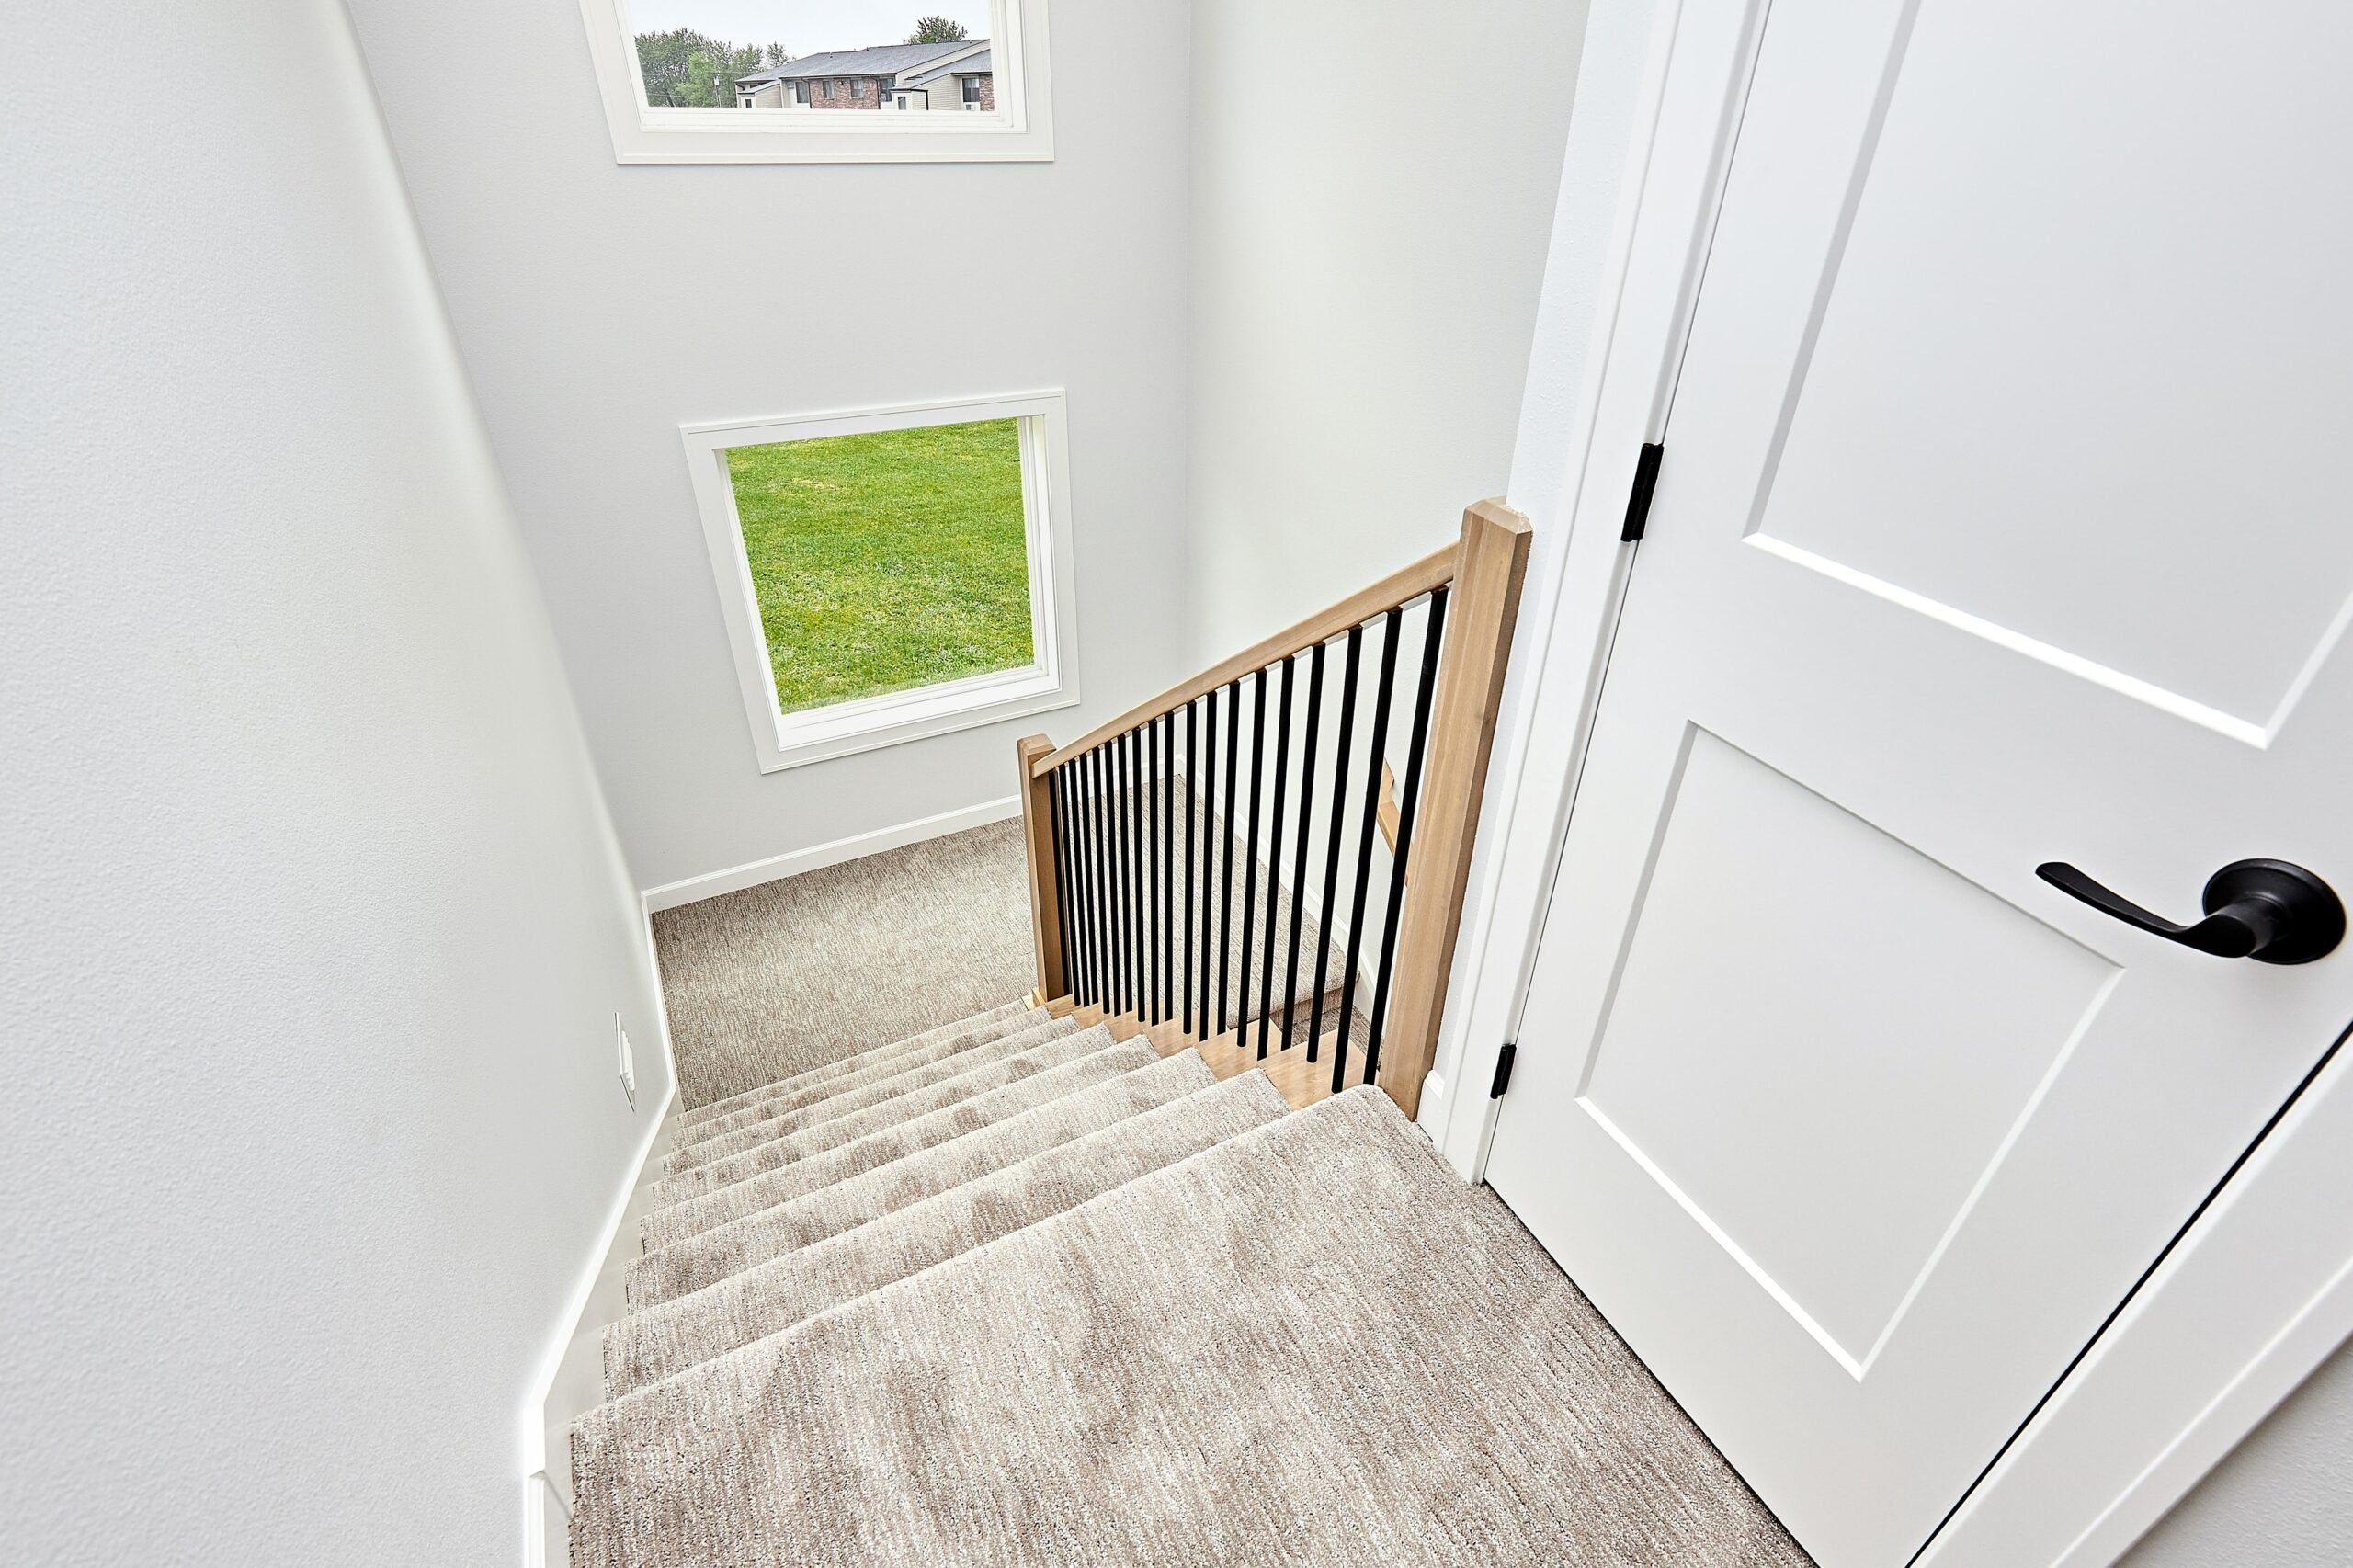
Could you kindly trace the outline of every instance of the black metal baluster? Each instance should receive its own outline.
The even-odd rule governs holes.
[[[1132,905],[1130,894],[1129,836],[1123,736],[1105,743],[1110,795],[1107,803],[1114,832],[1115,905],[1118,926],[1117,945],[1119,977],[1117,998],[1119,1013],[1128,1011],[1133,990],[1132,937]]]
[[[1243,926],[1239,949],[1243,970],[1241,993],[1237,999],[1237,1046],[1249,1028],[1249,960],[1255,919],[1258,836],[1267,693],[1271,666],[1256,671],[1253,708],[1249,795],[1245,840]]]
[[[1119,876],[1120,848],[1116,813],[1112,810],[1108,785],[1112,758],[1106,746],[1098,746],[1089,754],[1094,765],[1096,790],[1095,810],[1100,828],[1104,857],[1102,874],[1106,938],[1107,980],[1105,1007],[1109,1014],[1119,1011],[1124,979],[1120,893]]]
[[[1148,861],[1143,832],[1143,809],[1144,794],[1142,745],[1138,732],[1131,729],[1123,739],[1128,761],[1128,808],[1133,830],[1131,839],[1131,891],[1135,915],[1133,953],[1135,983],[1131,990],[1131,1010],[1140,1020],[1147,1016],[1150,978],[1148,963],[1150,936],[1148,924],[1149,898],[1145,879]]]
[[[1228,1027],[1231,993],[1233,836],[1230,818],[1236,803],[1237,763],[1241,750],[1239,721],[1241,696],[1239,678],[1227,686],[1227,746],[1223,784],[1224,811],[1216,814],[1217,835],[1222,859],[1220,903],[1221,907],[1216,1000],[1216,1034],[1223,1034]]]
[[[1176,719],[1173,710],[1161,718],[1162,801],[1164,829],[1163,989],[1160,1014],[1164,1022],[1176,1016],[1179,982],[1176,971],[1179,950],[1176,924],[1178,912],[1175,885],[1176,864],[1175,766]]]
[[[1153,793],[1153,808],[1160,816],[1160,876],[1153,879],[1160,891],[1160,991],[1152,1003],[1155,1022],[1165,1022],[1176,1006],[1176,992],[1169,982],[1176,963],[1176,826],[1169,816],[1169,740],[1177,722],[1165,713],[1154,722],[1148,739],[1158,764],[1158,788]]]
[[[1112,805],[1120,820],[1120,968],[1125,971],[1120,983],[1120,1012],[1133,1012],[1136,1006],[1136,883],[1134,804],[1137,793],[1127,782],[1127,737],[1123,734],[1110,744],[1110,763],[1119,794]]]
[[[1076,822],[1080,832],[1081,847],[1077,863],[1084,912],[1086,994],[1081,1000],[1098,1006],[1101,1000],[1101,943],[1096,879],[1099,859],[1099,849],[1091,815],[1092,804],[1084,755],[1070,768]]]
[[[1185,806],[1182,960],[1179,977],[1181,1027],[1188,1036],[1194,1035],[1194,976],[1197,865],[1199,837],[1195,803],[1195,780],[1198,771],[1198,699],[1188,700],[1185,709],[1184,744]]]
[[[1136,1017],[1153,1023],[1153,983],[1159,979],[1153,972],[1153,892],[1161,882],[1153,871],[1153,758],[1147,730],[1137,728],[1127,733],[1127,748],[1136,767],[1136,937],[1142,940],[1136,949]]]
[[[1343,976],[1344,1019],[1352,1006],[1360,953],[1374,835],[1378,825],[1380,797],[1403,611],[1393,608],[1386,612],[1381,665],[1374,693],[1374,711],[1368,755],[1368,768],[1357,855],[1357,865]],[[1344,1088],[1348,1049],[1347,1030],[1345,1023],[1336,1050],[1332,1089],[1336,1095]]]
[[[1443,636],[1448,590],[1443,584],[1431,592],[1405,778],[1399,806],[1399,825],[1385,916],[1381,953],[1365,1056],[1365,1082],[1374,1080],[1392,983],[1392,966],[1406,877],[1426,746],[1430,707]]]
[[[1200,968],[1198,979],[1199,1033],[1203,1039],[1212,1035],[1210,987],[1214,974],[1215,960],[1212,937],[1215,926],[1215,901],[1213,895],[1217,846],[1213,834],[1217,738],[1217,692],[1204,694],[1202,729],[1204,747],[1198,773],[1199,787],[1195,804],[1202,843],[1200,893]]]
[[[1283,674],[1276,729],[1276,749],[1267,866],[1267,921],[1260,963],[1260,990],[1257,1018],[1257,1055],[1262,1060],[1268,1053],[1273,982],[1277,962],[1278,946],[1276,912],[1281,894],[1279,877],[1285,812],[1293,689],[1296,683],[1294,656],[1287,655],[1279,663]]]
[[[1149,869],[1149,893],[1153,903],[1153,944],[1150,960],[1154,981],[1149,999],[1151,1021],[1161,1021],[1165,983],[1166,912],[1165,904],[1166,825],[1163,819],[1160,780],[1160,724],[1156,719],[1142,727],[1142,741],[1146,760],[1145,811],[1153,824],[1153,858]]]
[[[1076,975],[1071,987],[1074,1000],[1083,1005],[1092,1001],[1092,934],[1089,923],[1090,912],[1086,879],[1091,856],[1086,835],[1081,765],[1075,761],[1056,771],[1065,791],[1071,847],[1071,875],[1074,908],[1066,913],[1066,920],[1074,923]]]
[[[1058,915],[1056,934],[1061,982],[1060,994],[1068,995],[1075,992],[1073,934],[1073,904],[1069,892],[1070,853],[1065,832],[1063,792],[1060,769],[1047,776],[1051,842],[1053,857],[1053,877]]]
[[[1304,880],[1312,835],[1312,810],[1315,785],[1314,769],[1319,740],[1325,644],[1318,641],[1310,652],[1309,692],[1300,782],[1301,798],[1293,864],[1291,932],[1287,960],[1282,1032],[1285,1050],[1293,1043],[1298,972],[1303,933],[1307,886]],[[1321,997],[1321,975],[1317,976],[1317,996]]]
[[[1329,952],[1343,839],[1347,798],[1347,782],[1357,699],[1361,628],[1350,628],[1346,642],[1340,718],[1334,766],[1332,822],[1329,829],[1319,926],[1319,971],[1307,1045],[1308,1062],[1314,1062],[1318,1051],[1328,974],[1324,970]],[[1343,1055],[1350,1007],[1345,977],[1338,1017]]]
[[[1165,717],[1154,721],[1146,733],[1147,747],[1154,760],[1154,784],[1148,795],[1148,808],[1155,815],[1157,857],[1154,869],[1156,988],[1154,994],[1154,1021],[1164,1021],[1167,1016],[1169,996],[1171,884],[1170,827],[1166,809],[1167,722]]]

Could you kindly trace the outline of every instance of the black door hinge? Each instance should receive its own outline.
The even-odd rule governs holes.
[[[1642,446],[1621,532],[1621,542],[1632,542],[1643,538],[1663,457],[1663,443],[1648,442]]]
[[[1517,1052],[1516,1043],[1506,1042],[1501,1047],[1490,1092],[1490,1099],[1501,1098],[1507,1092]]]

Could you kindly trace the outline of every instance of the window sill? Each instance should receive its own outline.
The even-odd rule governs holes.
[[[760,771],[769,773],[1074,705],[1081,699],[1074,686],[1035,665],[781,715],[776,721],[774,744],[758,744]]]

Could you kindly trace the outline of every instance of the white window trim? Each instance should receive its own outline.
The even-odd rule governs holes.
[[[1059,389],[1033,392],[739,421],[686,424],[680,429],[759,770],[767,773],[1073,705],[1080,701],[1064,395]],[[1034,658],[1029,665],[787,714],[780,706],[725,452],[736,447],[1005,418],[1018,418]]]
[[[1053,158],[1046,0],[992,0],[995,19],[990,37],[995,109],[915,121],[892,114],[838,111],[846,124],[814,119],[778,109],[651,108],[647,106],[626,0],[580,0],[597,79],[619,164],[751,164],[1048,161]]]

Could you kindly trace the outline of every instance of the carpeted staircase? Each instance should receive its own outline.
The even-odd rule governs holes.
[[[572,1430],[574,1568],[879,1562],[985,1564],[1386,1562],[1799,1565],[1806,1559],[1490,1192],[1463,1185],[1379,1090],[1359,1087],[1295,1113],[1261,1072],[1220,1079],[1203,1059],[1016,1004],[683,1113],[627,1283],[627,1314],[603,1335],[607,1400]]]

